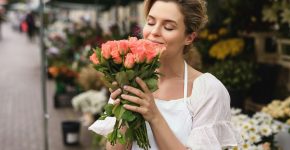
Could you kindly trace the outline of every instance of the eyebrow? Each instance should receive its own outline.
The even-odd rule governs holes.
[[[163,20],[166,22],[175,23],[173,24],[177,25],[177,22],[173,20],[167,19]],[[155,19],[156,18],[150,15],[147,16],[150,18],[151,18]]]

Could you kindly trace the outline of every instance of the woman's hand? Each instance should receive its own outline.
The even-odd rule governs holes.
[[[124,90],[128,91],[128,92],[133,94],[137,96],[134,96],[123,94],[120,96],[124,99],[137,104],[140,106],[135,106],[126,104],[125,103],[124,108],[130,110],[134,112],[138,112],[138,113],[142,114],[145,120],[151,123],[157,120],[161,117],[161,115],[155,103],[154,97],[144,81],[138,77],[137,76],[136,81],[140,86],[142,89],[142,90],[129,86],[124,86]]]
[[[111,94],[110,97],[110,98],[114,100],[114,105],[118,105],[120,103],[120,99],[118,98],[117,100],[117,98],[122,92],[123,91],[119,88],[115,90],[114,90],[110,88],[109,90]],[[113,84],[112,82],[113,86],[117,86],[118,85],[117,82],[113,82]]]

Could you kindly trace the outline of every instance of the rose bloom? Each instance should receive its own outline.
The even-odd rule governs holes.
[[[129,44],[128,40],[121,40],[117,42],[118,48],[118,52],[119,50],[120,55],[126,55],[128,53],[129,49]]]
[[[156,56],[158,54],[156,50],[152,47],[148,48],[145,52],[146,56],[146,63],[151,63],[152,61]]]
[[[97,57],[96,53],[94,53],[90,56],[90,60],[94,63],[92,64],[98,65],[100,63]]]
[[[115,48],[113,48],[112,52],[111,50],[111,55],[113,59],[113,61],[117,64],[121,64],[122,63],[122,59],[116,46]]]
[[[142,44],[142,41],[141,40],[139,41],[138,42],[136,38],[130,38],[129,41],[129,46],[131,51],[135,58],[136,63],[142,63],[144,62],[146,57],[145,52],[145,50]]]
[[[112,47],[116,46],[115,45],[115,43],[111,41],[109,41],[107,42],[103,44],[102,44],[101,48],[101,52],[102,56],[106,59],[109,59],[111,56]]]
[[[135,63],[134,55],[132,53],[128,53],[126,56],[124,64],[125,67],[129,69],[133,67]]]

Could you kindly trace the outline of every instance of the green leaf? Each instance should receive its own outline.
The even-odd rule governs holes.
[[[119,143],[124,145],[125,143],[126,145],[126,140],[124,135],[119,131],[118,132],[118,136],[117,134],[118,141]]]
[[[102,114],[101,117],[98,118],[98,120],[103,120],[107,117],[109,116],[106,114]]]
[[[135,76],[135,72],[132,70],[127,70],[126,72],[128,80],[130,80],[134,79]]]
[[[125,133],[125,139],[127,139],[127,141],[132,141],[133,137],[133,132],[131,128],[127,128],[126,132]]]
[[[106,113],[106,115],[111,116],[113,113],[112,112],[114,105],[112,104],[106,104],[104,108]]]
[[[146,79],[145,81],[147,85],[151,92],[153,92],[157,90],[158,89],[157,82],[158,82],[157,79],[153,78],[149,78],[151,79]]]
[[[125,110],[125,111],[122,116],[122,119],[129,122],[133,121],[136,117],[131,111]]]
[[[129,80],[127,75],[126,72],[122,71],[120,73],[119,71],[116,75],[116,80],[121,87],[125,86],[123,85],[128,85],[129,84]]]
[[[115,89],[115,85],[114,87],[109,80],[104,76],[103,75],[100,79],[105,86],[109,88]]]
[[[125,111],[126,111],[122,105],[115,105],[112,111],[112,112],[114,115],[118,120],[121,119],[122,116]]]

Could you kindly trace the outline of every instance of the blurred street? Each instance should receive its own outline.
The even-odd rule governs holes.
[[[0,74],[0,95],[1,99],[0,110],[0,140],[1,150],[17,150],[21,149],[28,150],[44,150],[43,126],[41,90],[40,70],[40,49],[37,40],[33,42],[29,41],[25,34],[12,30],[11,25],[6,23],[2,25],[3,37],[0,43],[0,64],[1,69]],[[53,108],[54,81],[47,81],[47,93],[48,109],[50,117],[49,122],[49,150],[65,150],[82,149],[89,150],[92,142],[90,134],[86,127],[82,127],[81,134],[81,142],[80,146],[72,147],[68,147],[64,146],[62,139],[61,120],[78,120],[78,115],[70,108],[65,108],[57,109]]]

